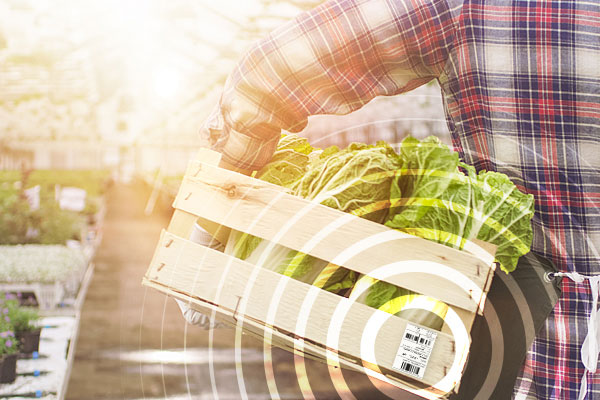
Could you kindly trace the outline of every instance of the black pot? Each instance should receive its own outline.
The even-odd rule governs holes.
[[[5,355],[0,358],[0,383],[11,383],[15,381],[16,377],[16,368],[17,354],[11,354],[9,355]]]
[[[41,328],[37,328],[37,329],[29,331],[16,333],[16,338],[20,344],[20,352],[24,354],[30,354],[39,350],[39,344],[40,338]]]

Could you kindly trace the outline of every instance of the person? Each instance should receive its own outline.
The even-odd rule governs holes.
[[[562,272],[592,275],[600,270],[600,3],[592,1],[476,0],[331,0],[281,26],[251,48],[227,79],[219,103],[201,130],[203,139],[222,154],[222,166],[244,172],[255,171],[269,161],[282,131],[299,132],[306,126],[308,116],[319,114],[346,114],[359,108],[376,97],[401,94],[435,79],[441,87],[448,127],[462,160],[481,170],[499,171],[509,176],[519,189],[536,197],[532,251],[551,260]],[[593,299],[590,283],[565,279],[561,282],[563,295],[530,348],[513,392],[514,399],[574,399],[587,393],[588,399],[600,398],[600,375],[594,375],[595,364],[586,370],[579,352],[586,337]]]

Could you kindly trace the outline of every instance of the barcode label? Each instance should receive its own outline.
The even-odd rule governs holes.
[[[418,375],[421,368],[413,365],[406,362],[402,362],[400,369],[401,369],[407,372],[410,372],[411,374]]]
[[[394,369],[416,378],[423,379],[425,372],[437,335],[436,331],[414,325],[409,323],[405,331],[393,365]]]
[[[405,337],[406,338],[420,344],[428,345],[432,342],[430,340],[423,337],[421,337],[407,333]]]

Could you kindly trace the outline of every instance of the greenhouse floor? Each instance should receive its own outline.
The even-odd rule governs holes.
[[[333,379],[325,364],[305,359],[306,375],[297,374],[300,358],[295,363],[293,354],[279,349],[264,351],[262,342],[246,336],[241,336],[237,354],[235,329],[223,328],[209,332],[193,326],[186,325],[175,302],[159,293],[142,287],[141,280],[149,263],[162,228],[166,227],[171,214],[169,204],[157,204],[152,216],[145,216],[143,212],[151,192],[142,182],[129,185],[117,184],[111,188],[107,196],[108,208],[104,225],[103,240],[95,258],[95,272],[82,310],[79,335],[66,398],[70,400],[95,399],[265,399],[273,398],[294,399],[309,397],[328,399],[339,398],[338,392],[350,391],[358,399],[386,398],[364,374],[345,371]],[[401,399],[416,398],[393,391],[391,397]],[[265,360],[271,358],[273,368],[267,368]]]

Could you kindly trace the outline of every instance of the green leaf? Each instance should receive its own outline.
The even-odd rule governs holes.
[[[439,160],[430,154],[444,155],[449,149],[439,142],[437,146],[445,149],[433,152],[429,147],[422,151],[419,146],[413,146],[417,153],[424,152],[411,157],[420,161],[419,169],[427,175],[423,178],[413,178],[412,170],[409,178],[401,176],[398,181],[406,180],[398,186],[403,188],[403,193],[413,194],[404,205],[391,211],[386,226],[400,230],[456,248],[463,249],[469,240],[477,239],[498,245],[496,258],[504,272],[510,272],[516,267],[518,258],[529,251],[532,240],[531,220],[534,212],[534,200],[532,195],[527,195],[519,191],[506,175],[495,172],[481,172],[477,174],[474,168],[463,163],[457,164],[467,172],[461,173],[452,161],[452,167],[435,175],[425,172],[439,167]],[[392,196],[396,195],[392,187]]]
[[[390,188],[397,170],[400,168],[400,159],[390,146],[382,142],[372,145],[354,143],[342,150],[335,146],[330,147],[322,151],[311,147],[306,140],[294,135],[287,135],[282,137],[271,161],[257,174],[257,178],[288,188],[294,194],[330,207],[381,223],[385,220],[389,208]],[[236,244],[232,246],[228,244],[226,249],[239,258],[256,263],[262,259],[258,256],[266,251],[270,252],[265,267],[307,283],[319,282],[325,290],[337,292],[350,288],[356,279],[356,274],[347,269],[339,267],[334,271],[326,261],[288,249],[284,251],[250,235],[237,233],[230,238]]]

